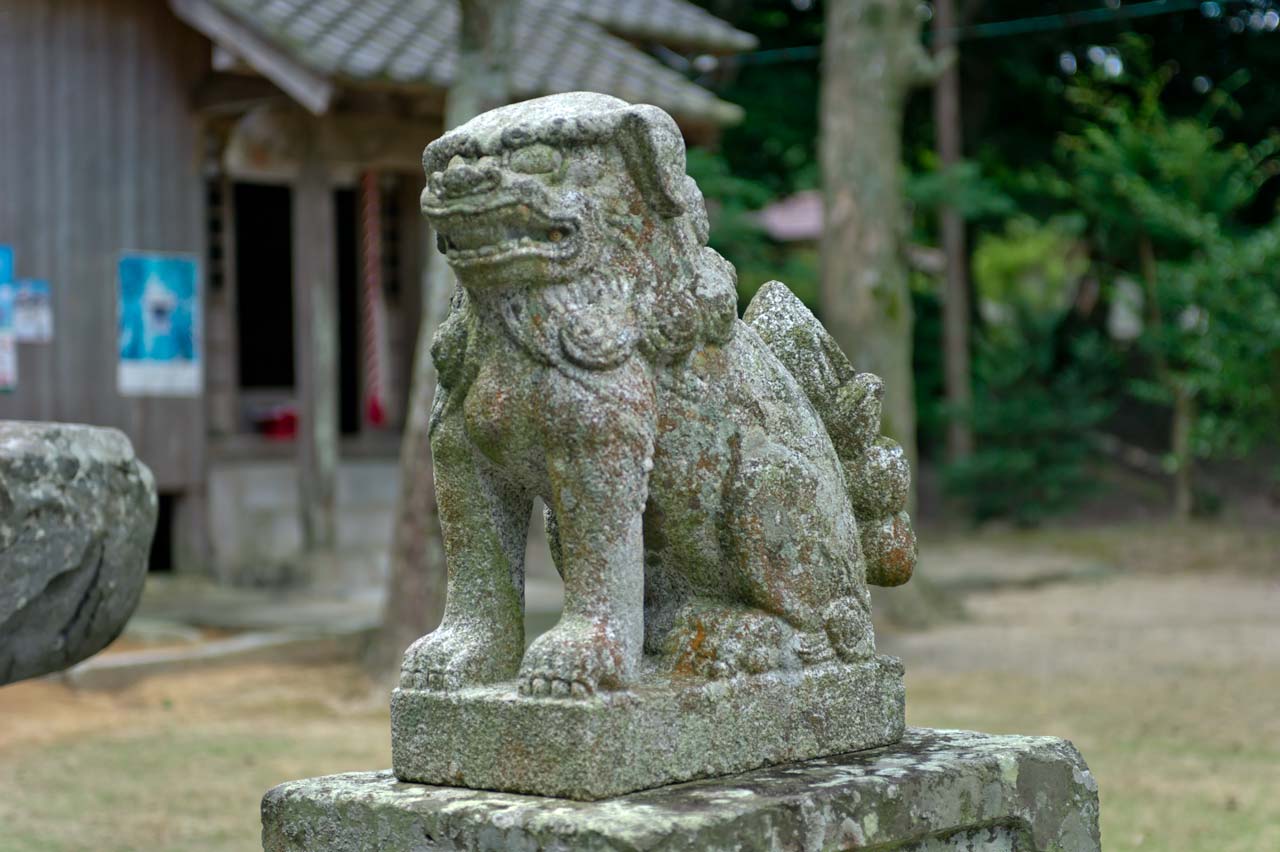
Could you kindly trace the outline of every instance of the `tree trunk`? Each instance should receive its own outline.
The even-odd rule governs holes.
[[[883,431],[902,445],[914,469],[916,454],[914,390],[912,372],[912,312],[905,259],[906,220],[902,193],[901,140],[904,101],[911,88],[927,80],[932,65],[920,42],[920,23],[915,0],[849,0],[827,3],[820,110],[820,155],[824,188],[824,226],[821,248],[823,321],[857,368],[875,373],[885,380]]]
[[[1194,450],[1191,442],[1196,413],[1194,392],[1187,388],[1171,367],[1163,351],[1157,348],[1153,357],[1156,375],[1160,383],[1171,393],[1173,400],[1170,441],[1174,468],[1174,517],[1184,521],[1192,516],[1193,509]],[[1158,280],[1159,270],[1153,242],[1149,235],[1144,234],[1138,239],[1139,259],[1145,287],[1145,312],[1149,333],[1157,337],[1163,333],[1164,320],[1158,297]]]
[[[943,356],[946,398],[951,412],[948,422],[947,437],[948,459],[953,462],[964,460],[972,454],[974,443],[971,422],[972,397],[969,344],[970,307],[965,223],[959,210],[952,205],[944,205],[939,209],[942,245],[946,259],[943,310]],[[951,61],[942,66],[934,90],[934,115],[940,164],[944,171],[954,169],[962,160],[961,94],[958,61]],[[953,0],[934,0],[935,56],[955,49],[955,33],[957,25]]]
[[[423,274],[423,316],[416,345],[410,394],[400,458],[401,484],[393,533],[387,594],[380,631],[370,649],[366,662],[369,672],[380,679],[395,671],[405,648],[437,623],[443,611],[446,567],[433,484],[428,429],[436,378],[430,355],[431,341],[447,309],[454,281],[444,257],[435,250],[434,234],[426,233],[424,241],[429,258]],[[489,109],[508,102],[509,65],[513,50],[517,0],[462,0],[458,68],[446,101],[445,128],[450,129]]]

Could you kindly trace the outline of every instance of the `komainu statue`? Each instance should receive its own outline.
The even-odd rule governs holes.
[[[867,583],[902,583],[913,569],[914,541],[904,509],[910,476],[900,447],[879,435],[880,380],[853,369],[811,314],[778,282],[765,286],[739,320],[734,267],[706,245],[709,223],[700,191],[685,171],[683,138],[663,110],[579,92],[521,103],[489,112],[431,144],[424,155],[428,181],[421,203],[461,287],[433,348],[440,379],[430,434],[449,571],[447,608],[440,628],[410,648],[404,670],[405,684],[444,690],[517,677],[521,693],[577,697],[628,686],[645,660],[708,678],[867,657],[873,652]],[[532,498],[545,501],[548,538],[567,593],[562,621],[525,651],[522,613],[523,557]]]
[[[906,514],[909,468],[900,447],[879,435],[881,381],[852,367],[816,319],[781,283],[767,284],[738,319],[735,268],[707,245],[709,225],[701,192],[685,171],[685,148],[677,125],[664,111],[599,94],[571,93],[528,101],[485,113],[427,146],[422,207],[460,284],[432,348],[440,379],[430,426],[436,486],[448,566],[447,602],[442,624],[407,650],[399,692],[433,704],[434,721],[419,719],[421,736],[435,736],[451,694],[507,683],[509,702],[592,702],[632,691],[648,677],[679,684],[709,684],[890,658],[875,658],[867,584],[905,583],[915,563],[915,540]],[[566,590],[560,623],[524,648],[523,560],[533,497],[543,500],[548,541]],[[439,773],[410,771],[398,745],[397,774],[441,783]],[[507,789],[532,789],[460,773],[460,782]]]

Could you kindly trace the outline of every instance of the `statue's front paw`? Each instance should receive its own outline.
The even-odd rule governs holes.
[[[601,690],[616,689],[622,687],[623,656],[620,646],[611,636],[607,627],[576,619],[563,619],[556,627],[539,637],[527,650],[518,678],[518,690],[523,695],[586,699]]]
[[[509,679],[519,664],[519,649],[509,647],[512,643],[486,629],[472,625],[460,625],[452,627],[443,626],[413,643],[405,653],[401,671],[400,686],[412,689],[450,690]]]

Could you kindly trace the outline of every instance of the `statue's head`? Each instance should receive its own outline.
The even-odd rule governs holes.
[[[580,92],[541,98],[491,110],[432,142],[423,154],[427,181],[421,208],[438,234],[438,244],[466,290],[559,284],[597,278],[627,279],[627,313],[633,315],[637,342],[652,352],[687,349],[698,336],[726,334],[737,311],[732,266],[705,247],[709,228],[703,199],[694,181],[686,175],[684,141],[672,117],[654,106],[630,104],[608,95]]]

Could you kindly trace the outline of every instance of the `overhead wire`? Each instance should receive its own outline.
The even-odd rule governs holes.
[[[951,43],[1045,32],[1058,31],[1089,25],[1187,12],[1208,5],[1200,0],[1148,0],[1139,3],[1028,17],[996,22],[967,25],[948,32],[952,37]],[[819,45],[811,45],[761,50],[734,55],[733,61],[742,64],[773,64],[781,62],[817,60],[822,50]],[[1253,0],[1217,0],[1216,7],[1250,4],[1257,5]],[[923,35],[927,41],[938,37],[941,33],[928,31]]]

